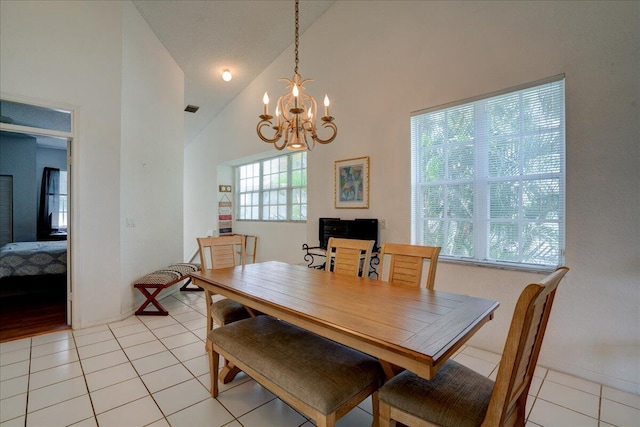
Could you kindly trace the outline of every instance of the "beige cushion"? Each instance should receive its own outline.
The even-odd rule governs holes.
[[[226,324],[250,317],[249,313],[243,305],[230,299],[225,298],[214,302],[211,306],[212,316],[219,321],[217,322],[221,324]]]
[[[377,360],[367,355],[309,332],[287,323],[268,316],[258,316],[252,318],[238,321],[211,331],[208,336],[216,345],[238,358],[274,383],[325,415],[333,412],[343,404],[373,383],[377,386],[382,382],[383,372]]]
[[[199,264],[186,263],[172,264],[164,269],[155,271],[140,278],[135,281],[134,284],[166,285],[184,278],[191,273],[199,270]]]
[[[452,360],[448,360],[438,371],[434,378],[430,381],[423,379],[408,371],[403,372],[393,378],[382,387],[379,392],[379,399],[403,411],[435,424],[445,427],[463,427],[480,426],[484,420],[494,383],[486,377]]]

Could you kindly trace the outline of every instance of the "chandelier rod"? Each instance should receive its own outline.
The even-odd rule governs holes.
[[[296,0],[295,3],[295,63],[294,74],[298,74],[298,66],[299,60],[298,56],[299,48],[299,0]]]

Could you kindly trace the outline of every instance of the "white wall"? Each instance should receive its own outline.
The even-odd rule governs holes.
[[[99,320],[117,320],[120,314],[119,206],[120,106],[122,31],[121,6],[108,2],[62,2],[0,2],[1,35],[0,82],[2,92],[73,106],[77,113],[76,140],[72,146],[74,156],[71,221],[73,225],[71,240],[72,275],[75,285],[75,307],[73,321],[74,326],[92,324]],[[108,291],[114,298],[103,298]]]
[[[150,158],[143,148],[138,151],[138,140],[141,127],[154,129],[155,135],[164,135],[161,146],[167,148],[174,137],[177,145],[182,145],[182,132],[173,128],[181,125],[183,102],[176,94],[183,84],[183,78],[159,48],[157,41],[147,38],[147,31],[138,18],[136,10],[127,2],[99,1],[63,1],[3,2],[0,6],[0,87],[2,93],[73,109],[76,115],[75,139],[72,144],[71,247],[71,273],[74,289],[73,327],[78,328],[119,320],[132,310],[132,291],[129,279],[134,273],[133,262],[146,268],[148,254],[158,262],[166,256],[159,251],[179,257],[182,240],[164,226],[170,222],[180,230],[182,211],[180,204],[159,204],[167,218],[161,225],[147,223],[155,206],[144,199],[134,200],[135,194],[152,187],[160,173],[166,174],[166,181],[175,180],[178,184],[168,189],[181,188],[182,172],[181,156],[169,162],[164,154],[152,157],[153,173],[134,174],[138,166]],[[139,253],[133,258],[124,256],[131,241],[120,211],[128,215],[140,215],[136,235],[144,243],[134,246]],[[141,111],[129,119],[122,118],[136,108],[148,108],[150,104],[161,119]],[[141,72],[148,73],[146,82],[131,93],[122,92],[134,85]],[[142,59],[131,58],[136,51],[150,52]],[[167,84],[161,93],[148,93],[157,90],[159,82]],[[139,61],[150,61],[142,72]],[[120,196],[122,187],[130,190]],[[148,141],[142,141],[143,147],[149,148]],[[132,36],[142,37],[133,43]]]
[[[208,230],[217,230],[217,185],[215,165],[206,163],[209,158],[211,163],[216,162],[216,148],[211,140],[202,136],[184,148],[184,204],[183,208],[184,216],[184,231],[183,254],[185,259],[191,257],[197,249],[196,238],[205,236]],[[196,262],[200,261],[196,257]]]
[[[336,141],[309,153],[309,221],[305,229],[267,224],[254,232],[269,237],[258,244],[273,260],[286,253],[286,261],[302,262],[302,254],[291,260],[300,241],[317,242],[317,220],[319,216],[374,217],[387,220],[387,229],[381,231],[381,241],[410,242],[410,112],[563,73],[566,77],[567,158],[567,265],[571,268],[558,293],[541,356],[540,364],[640,394],[640,255],[639,138],[640,2],[421,2],[379,1],[375,2],[336,2],[300,39],[300,74],[315,79],[307,88],[318,100],[328,91],[339,132]],[[217,165],[269,149],[254,133],[264,91],[277,96],[285,90],[278,77],[292,77],[294,53],[290,47],[205,129],[186,149],[187,167],[186,188],[197,187],[197,197],[185,198],[186,244],[210,224],[216,213]],[[500,300],[501,305],[494,320],[473,337],[473,345],[501,353],[516,299],[526,284],[542,277],[536,274],[440,263],[436,281],[436,288]],[[369,211],[333,209],[333,161],[360,156],[371,157],[371,199]]]
[[[144,299],[140,293],[132,289],[131,284],[138,277],[171,264],[183,261],[182,247],[183,231],[183,167],[184,145],[184,74],[146,23],[132,3],[124,2],[123,7],[122,123],[120,199],[122,287],[122,315],[129,314],[133,305],[139,305]],[[127,220],[136,225],[127,227]]]
[[[37,233],[37,218],[39,198],[38,188],[36,155],[38,151],[35,138],[30,136],[16,137],[10,134],[0,134],[0,175],[13,175],[13,241],[31,241],[36,239]]]

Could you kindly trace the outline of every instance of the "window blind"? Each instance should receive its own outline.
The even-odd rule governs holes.
[[[565,205],[565,150],[564,75],[514,88],[413,113],[411,118],[412,172],[412,243],[442,247],[441,257],[480,263],[530,268],[553,267],[564,263]]]

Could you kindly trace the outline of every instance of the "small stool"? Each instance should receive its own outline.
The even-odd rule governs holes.
[[[146,300],[138,309],[135,313],[137,315],[168,315],[168,311],[158,302],[156,298],[162,290],[167,288],[184,280],[189,279],[181,288],[181,290],[203,290],[200,288],[185,288],[190,282],[189,274],[200,269],[200,264],[182,263],[171,265],[165,268],[146,275],[135,281],[134,286],[137,289],[145,296]],[[158,310],[145,310],[149,304],[152,304]]]

